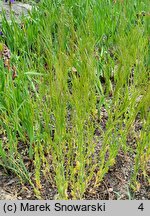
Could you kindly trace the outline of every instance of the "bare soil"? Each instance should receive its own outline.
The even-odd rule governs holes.
[[[93,189],[92,182],[91,184],[85,193],[83,199],[90,200],[127,200],[131,199],[138,200],[150,200],[150,187],[147,181],[143,178],[142,174],[138,176],[140,184],[139,190],[137,192],[133,192],[130,188],[129,183],[130,185],[130,179],[132,171],[133,163],[129,155],[125,155],[121,153],[117,156],[116,163],[113,167],[112,166],[104,178],[102,182],[99,187]],[[23,200],[21,199],[33,200],[37,199],[34,194],[32,187],[28,185],[23,185],[19,183],[19,179],[11,173],[7,173],[1,166],[0,171],[0,200]],[[42,183],[41,195],[41,199],[48,200],[57,199],[57,190],[54,184],[47,183],[44,179]]]

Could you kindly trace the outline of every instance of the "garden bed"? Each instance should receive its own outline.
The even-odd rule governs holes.
[[[150,199],[150,117],[150,75],[148,22],[149,14],[147,10],[147,0],[137,4],[130,2],[126,4],[121,1],[91,1],[90,3],[71,1],[54,2],[47,0],[42,2],[32,9],[30,5],[16,2],[10,6],[0,1],[6,12],[6,18],[1,15],[0,46],[0,149],[0,199],[96,199],[103,200]],[[14,17],[10,20],[10,14],[14,9]]]

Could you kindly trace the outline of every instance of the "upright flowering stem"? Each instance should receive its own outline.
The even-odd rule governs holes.
[[[9,0],[9,4],[11,8],[12,7],[12,3],[14,3],[14,0]]]
[[[14,1],[16,0],[5,0],[5,2],[7,2],[9,1],[10,10],[11,9],[12,3],[16,2]]]

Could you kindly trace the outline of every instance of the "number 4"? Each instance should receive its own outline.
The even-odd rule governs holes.
[[[139,210],[143,211],[144,209],[143,203],[141,203],[138,208]]]

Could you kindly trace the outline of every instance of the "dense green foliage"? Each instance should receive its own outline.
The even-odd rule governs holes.
[[[124,154],[130,153],[134,163],[132,169],[131,186],[135,191],[138,186],[137,175],[141,172],[148,179],[147,169],[150,153],[150,80],[149,35],[150,31],[149,24],[148,0],[115,1],[105,0],[44,0],[35,7],[28,17],[22,17],[21,24],[17,23],[13,17],[10,25],[4,17],[2,24],[3,37],[1,37],[1,47],[4,42],[11,51],[11,66],[15,65],[18,76],[13,80],[11,71],[4,67],[3,60],[0,61],[0,165],[15,172],[23,182],[28,181],[33,187],[38,198],[40,194],[42,177],[56,185],[60,199],[68,199],[68,189],[74,199],[82,199],[85,189],[94,181],[93,188],[98,186],[110,167],[114,165],[119,152],[123,150]],[[102,106],[106,111],[108,115],[105,128],[100,124],[102,115]],[[143,126],[136,132],[135,127],[137,120]],[[33,163],[31,171],[25,158]],[[128,142],[129,137],[135,138],[135,144]],[[99,135],[94,134],[96,129],[100,131]],[[98,145],[100,150],[96,151]]]

